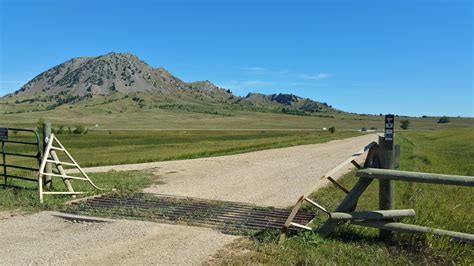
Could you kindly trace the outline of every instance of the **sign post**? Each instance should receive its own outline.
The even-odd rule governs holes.
[[[0,128],[0,140],[8,140],[8,128]]]
[[[384,137],[379,137],[379,146],[380,144],[379,154],[380,168],[385,169],[395,169],[396,165],[396,154],[394,146],[395,129],[394,122],[395,118],[393,114],[389,114],[385,116],[385,131]],[[390,180],[379,180],[379,206],[380,210],[390,210],[394,208],[393,194],[394,192],[394,183]],[[379,237],[383,239],[389,239],[391,236],[391,232],[387,230],[380,230]]]

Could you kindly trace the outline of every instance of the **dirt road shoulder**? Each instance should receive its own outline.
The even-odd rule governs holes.
[[[220,249],[238,237],[225,234],[207,228],[165,224],[150,222],[123,220],[108,220],[90,221],[74,220],[59,218],[62,214],[54,212],[40,212],[35,214],[14,216],[7,219],[0,220],[0,233],[3,243],[9,243],[4,248],[0,249],[1,264],[9,265],[18,264],[64,264],[136,265],[151,264],[201,264]]]

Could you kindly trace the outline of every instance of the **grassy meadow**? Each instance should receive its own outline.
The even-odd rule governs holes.
[[[109,96],[101,96],[97,95],[86,101],[64,104],[54,109],[47,111],[33,111],[38,102],[15,104],[8,98],[0,98],[0,127],[11,127],[30,128],[35,127],[39,119],[47,120],[57,126],[61,125],[70,126],[82,125],[90,129],[101,130],[206,130],[214,129],[227,130],[241,130],[245,129],[254,130],[292,130],[328,128],[334,126],[339,130],[351,130],[360,129],[364,127],[368,129],[374,128],[383,129],[383,115],[361,115],[338,112],[322,113],[313,113],[305,115],[291,115],[273,110],[210,102],[206,103],[190,99],[174,99],[138,93],[136,96],[144,100],[142,104],[132,100],[133,98],[117,93]],[[425,130],[474,126],[474,118],[452,118],[450,123],[443,124],[437,123],[439,117],[412,118],[398,117],[397,120],[409,119],[411,123],[410,129],[419,130]]]
[[[85,135],[67,134],[57,135],[58,138],[82,167],[149,162],[203,157],[232,154],[265,149],[284,147],[325,142],[332,140],[357,136],[363,134],[355,131],[337,131],[333,133],[326,131],[268,131],[264,130],[254,131],[225,130],[203,131],[199,130],[181,131],[91,131]],[[27,146],[8,143],[6,147],[7,151],[19,151],[30,154],[34,154],[34,148]],[[9,136],[13,140],[33,141],[26,133]],[[7,159],[23,163],[31,163],[32,159],[23,159],[10,156]]]
[[[352,225],[342,225],[331,238],[325,239],[311,232],[305,232],[292,236],[281,246],[276,244],[277,232],[263,232],[234,244],[234,250],[247,250],[247,252],[222,253],[217,256],[218,261],[229,262],[233,264],[248,263],[281,264],[389,264],[472,264],[474,260],[474,250],[472,245],[452,242],[447,239],[430,236],[415,236],[408,234],[396,234],[394,241],[387,243],[378,240],[378,230]],[[416,217],[402,220],[403,222],[474,234],[474,188],[403,182],[395,182],[395,200],[396,208],[413,208],[416,212]],[[448,129],[439,131],[419,132],[406,132],[397,135],[397,141],[401,146],[401,169],[404,170],[463,175],[474,175],[474,129]],[[310,198],[333,211],[346,194],[333,186],[328,186],[312,194]],[[362,196],[358,204],[357,210],[369,210],[378,209],[378,182],[374,181]],[[343,185],[350,188],[357,180],[353,172],[340,179]],[[321,212],[315,211],[318,217],[313,226],[319,227],[326,218]]]

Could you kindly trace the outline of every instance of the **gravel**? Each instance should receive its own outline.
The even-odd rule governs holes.
[[[219,200],[251,203],[261,206],[288,207],[295,204],[299,197],[309,190],[314,190],[327,184],[327,180],[320,181],[320,177],[369,143],[377,138],[375,134],[341,140],[337,140],[326,143],[267,150],[227,156],[176,161],[161,162],[153,165],[158,168],[153,172],[165,183],[146,188],[145,192]],[[354,167],[350,164],[332,177],[337,178]],[[366,156],[360,156],[361,161]]]
[[[61,218],[62,214],[54,212],[41,212],[29,215],[19,215],[0,221],[0,234],[3,246],[0,250],[0,265],[52,264],[59,265],[69,264],[90,265],[128,265],[161,264],[165,265],[176,264],[201,264],[207,261],[210,256],[238,237],[225,235],[211,229],[198,227],[154,223],[150,222],[123,220],[111,220],[87,221]]]

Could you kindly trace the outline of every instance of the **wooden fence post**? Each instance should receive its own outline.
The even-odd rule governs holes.
[[[395,145],[395,169],[399,169],[400,167],[400,145]]]
[[[45,153],[48,142],[51,135],[51,123],[47,122],[45,123],[43,123],[43,156],[49,156],[49,155]],[[50,188],[52,185],[52,179],[50,175],[44,175],[44,185],[48,188]],[[52,167],[51,163],[47,163],[45,169],[44,173],[52,173]]]
[[[396,154],[394,146],[392,141],[388,141],[383,137],[379,136],[379,150],[378,154],[379,156],[380,168],[385,169],[395,169],[396,165]],[[393,196],[394,190],[394,182],[390,180],[379,180],[379,210],[392,210],[394,207],[394,200]],[[380,230],[379,237],[382,239],[390,239],[392,234],[391,235],[391,231],[385,230]]]

